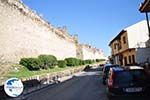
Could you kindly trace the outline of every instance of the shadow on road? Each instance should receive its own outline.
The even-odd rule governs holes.
[[[88,65],[87,65],[84,70],[86,72],[93,72],[98,71],[102,71],[101,68],[92,68],[92,66]]]

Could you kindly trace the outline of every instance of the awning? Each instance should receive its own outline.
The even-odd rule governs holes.
[[[141,13],[146,12],[150,12],[150,0],[145,0],[144,3],[142,3],[139,10],[141,11],[139,12],[143,12]]]

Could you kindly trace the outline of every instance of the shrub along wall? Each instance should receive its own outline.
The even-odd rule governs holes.
[[[41,55],[39,56],[37,57],[39,58],[22,58],[19,63],[24,66],[28,68],[30,70],[38,70],[43,69],[54,68],[57,64],[57,58],[55,56],[51,55]]]
[[[64,60],[59,60],[58,63],[58,67],[62,68],[66,67],[66,61]]]
[[[51,55],[39,55],[38,58],[22,58],[19,63],[24,66],[28,68],[28,69],[32,71],[37,70],[43,69],[54,68],[56,66],[61,67],[59,68],[63,68],[67,66],[71,67],[76,66],[88,64],[91,64],[97,61],[93,60],[83,60],[71,57],[69,58],[64,59],[66,60],[58,60],[57,62],[57,58],[55,56]],[[97,62],[99,61],[98,59]]]
[[[65,59],[67,66],[78,66],[79,64],[79,62],[77,58],[67,58]]]
[[[96,63],[97,62],[105,61],[105,59],[96,59]]]
[[[57,58],[55,56],[51,55],[42,55],[38,56],[38,58],[40,63],[40,67],[43,69],[54,68],[57,64]]]
[[[40,60],[36,58],[22,58],[20,62],[20,64],[26,67],[30,70],[39,70],[40,68]]]

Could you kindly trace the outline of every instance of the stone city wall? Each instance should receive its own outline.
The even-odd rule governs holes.
[[[95,59],[93,60],[98,59],[105,59],[104,55],[103,54],[102,50],[94,48],[89,45],[85,44],[80,44],[79,47],[80,51],[79,49],[80,53],[80,58],[85,60],[90,59]]]
[[[36,57],[41,54],[50,54],[54,55],[59,59],[63,59],[67,57],[76,57],[76,46],[77,40],[73,37],[69,35],[65,29],[60,28],[56,28],[39,16],[18,0],[0,0],[0,61],[1,63],[10,62],[18,62],[20,58],[25,57]]]
[[[77,35],[73,36],[69,35],[67,31],[66,27],[61,28],[57,28],[52,25],[40,16],[33,11],[31,10],[19,0],[0,0],[0,63],[4,63],[11,62],[16,63],[21,59],[19,58],[30,57],[36,57],[41,54],[50,54],[55,56],[59,59],[63,59],[69,57],[76,57],[82,59],[100,59],[104,57],[102,52],[96,48],[92,48],[88,45],[82,45],[82,46],[78,44],[78,39]]]

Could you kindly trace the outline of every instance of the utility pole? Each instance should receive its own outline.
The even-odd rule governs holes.
[[[149,39],[150,37],[150,27],[149,22],[148,13],[146,11],[146,17],[148,29]]]

